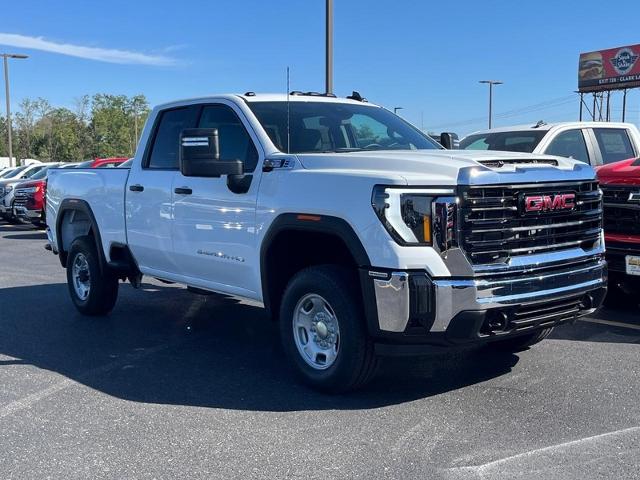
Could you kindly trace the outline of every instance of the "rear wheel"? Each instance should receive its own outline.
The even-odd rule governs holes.
[[[540,342],[550,335],[553,330],[553,327],[549,328],[543,329],[531,333],[503,340],[499,340],[491,343],[490,346],[497,349],[504,351],[517,352],[525,349]]]
[[[335,266],[328,265],[308,268],[296,274],[289,283],[284,294],[280,316],[280,332],[285,351],[298,374],[305,383],[317,389],[332,392],[341,392],[355,389],[367,383],[375,373],[378,361],[374,353],[373,343],[367,334],[362,307],[358,292],[352,285],[357,284],[348,270]]]
[[[115,275],[105,269],[101,269],[96,247],[92,237],[82,236],[73,241],[67,259],[67,278],[69,291],[73,302],[77,309],[85,315],[96,316],[104,315],[110,312],[113,308],[117,299],[119,282]]]

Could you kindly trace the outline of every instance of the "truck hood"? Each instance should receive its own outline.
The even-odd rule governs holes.
[[[619,184],[640,185],[640,158],[633,158],[631,159],[625,160],[601,166],[596,168],[598,180],[603,184]]]
[[[1,180],[0,183],[0,187],[13,186],[16,184],[26,181],[28,179],[23,179],[17,178],[19,179],[13,179]]]
[[[374,151],[339,153],[298,154],[297,157],[305,169],[318,170],[329,170],[344,173],[381,176],[402,180],[409,185],[435,185],[518,183],[534,181],[538,182],[595,178],[593,169],[587,164],[566,158],[542,155],[492,151],[450,150],[403,150],[401,151]]]

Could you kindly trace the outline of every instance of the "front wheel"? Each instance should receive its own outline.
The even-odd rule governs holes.
[[[117,277],[105,269],[101,269],[96,247],[92,237],[83,236],[74,240],[69,251],[67,262],[67,282],[72,301],[78,310],[84,315],[95,316],[105,315],[112,310],[117,299],[119,282]]]
[[[372,341],[367,334],[361,301],[350,271],[336,266],[328,265],[308,268],[297,273],[290,281],[285,291],[280,314],[280,332],[285,352],[303,381],[316,389],[332,392],[341,392],[355,389],[367,383],[376,372],[377,362]]]
[[[14,210],[15,205],[15,201],[12,201],[11,206],[9,212],[5,218],[9,223],[14,224],[21,224],[22,222],[15,214],[15,208]]]

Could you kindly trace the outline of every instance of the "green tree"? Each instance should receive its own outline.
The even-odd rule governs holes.
[[[94,155],[102,157],[123,156],[127,155],[131,152],[131,148],[130,125],[131,127],[129,100],[126,96],[121,95],[98,94],[93,97],[92,116],[92,127],[94,143]]]

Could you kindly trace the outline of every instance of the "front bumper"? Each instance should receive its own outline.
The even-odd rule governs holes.
[[[607,265],[601,255],[567,265],[535,268],[519,272],[511,272],[471,278],[431,278],[424,272],[383,272],[370,269],[362,272],[367,316],[372,335],[382,342],[391,343],[450,345],[489,341],[567,322],[591,313],[600,306],[606,293]]]
[[[15,216],[31,221],[40,220],[42,219],[43,211],[41,210],[30,210],[25,207],[20,206],[16,206],[14,209]]]
[[[626,263],[625,259],[627,255],[640,256],[640,243],[627,243],[608,241],[606,248],[606,257],[610,271],[613,272],[626,274]]]

